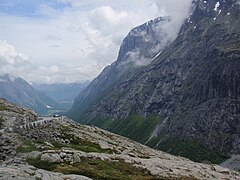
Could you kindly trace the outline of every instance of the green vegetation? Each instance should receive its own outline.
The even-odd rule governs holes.
[[[199,142],[191,140],[187,141],[183,141],[178,138],[170,138],[162,136],[158,137],[154,137],[146,144],[149,146],[176,155],[182,156],[190,159],[196,162],[201,162],[205,160],[218,164],[224,161],[229,157],[222,153],[216,150],[209,149],[203,146]],[[119,119],[115,120],[100,118],[95,118],[88,122],[88,124],[95,125],[115,133],[128,137],[141,143],[145,143],[148,139],[156,126],[162,119],[156,116],[142,117],[133,113],[126,119],[122,120]]]
[[[113,152],[109,149],[102,149],[100,146],[100,145],[92,143],[93,142],[87,141],[81,141],[81,143],[72,143],[72,142],[69,144],[62,144],[57,142],[53,142],[54,147],[57,148],[67,147],[70,148],[77,150],[79,150],[85,152],[89,152],[106,153],[111,153]]]
[[[2,104],[0,106],[0,111],[4,111],[7,110],[7,107]]]
[[[76,163],[72,165],[68,164],[70,163],[64,162],[59,164],[46,162],[40,160],[40,158],[34,159],[27,159],[27,162],[31,165],[35,166],[37,168],[55,172],[59,172],[65,174],[74,174],[83,175],[91,178],[97,180],[153,180],[196,180],[196,178],[184,176],[183,177],[175,178],[153,177],[155,176],[150,175],[149,171],[145,169],[135,167],[131,164],[127,163],[122,160],[117,159],[113,162],[109,161],[105,161],[98,159],[93,159],[82,157],[81,159],[81,163]]]
[[[119,119],[115,120],[108,119],[104,119],[96,118],[91,121],[90,124],[92,124],[115,133],[128,137],[141,143],[143,143],[147,141],[156,126],[160,121],[161,119],[158,117],[154,115],[153,116],[143,117],[136,114],[132,113],[128,118],[123,120]]]
[[[32,142],[28,140],[24,140],[26,139],[22,140],[22,145],[17,148],[16,151],[19,153],[26,153],[34,151],[38,151],[40,149],[36,148],[36,147],[33,142]]]
[[[148,171],[147,170],[138,168],[128,163],[126,163],[122,160],[116,160],[115,162],[105,161],[98,159],[93,159],[85,158],[81,157],[81,163],[75,163],[74,165],[70,165],[67,163],[55,164],[44,162],[39,159],[28,159],[27,162],[35,167],[51,171],[58,172],[65,174],[73,174],[84,175],[91,178],[96,179],[104,179],[113,180],[113,179],[117,180],[117,179],[121,180],[140,179],[144,180],[157,179],[150,175]]]
[[[30,159],[29,157],[26,161],[31,165],[32,165],[38,168],[46,170],[51,171],[55,170],[57,168],[57,164],[53,163],[45,162],[46,161],[41,161],[41,160],[40,158],[34,159]]]
[[[62,127],[60,131],[61,133],[61,138],[66,139],[67,139],[71,142],[68,144],[62,144],[57,142],[53,142],[53,144],[56,148],[67,147],[72,148],[76,150],[79,150],[85,152],[89,152],[106,153],[113,153],[113,150],[109,149],[102,149],[100,145],[89,141],[87,140],[82,140],[82,139],[78,137],[73,134],[70,134],[71,131],[68,131],[70,128],[71,127]],[[68,129],[67,132],[66,129],[67,129]]]
[[[219,164],[226,160],[228,157],[225,155],[221,153],[216,150],[211,150],[206,148],[202,145],[196,141],[192,140],[185,141],[181,140],[178,138],[163,138],[162,136],[162,140],[161,142],[156,148],[163,151],[168,152],[172,154],[182,156],[190,159],[196,162],[202,162],[205,160],[209,161],[212,163]],[[154,139],[147,144],[151,145],[156,144],[152,142],[155,142],[160,141],[161,137],[157,139],[159,140]]]

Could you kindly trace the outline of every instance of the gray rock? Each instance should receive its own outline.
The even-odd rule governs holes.
[[[36,159],[40,157],[42,154],[42,152],[37,151],[33,151],[28,154],[28,158],[32,159]]]
[[[46,162],[53,163],[58,163],[62,162],[62,161],[61,157],[57,154],[47,154],[49,153],[41,155],[41,160]]]
[[[44,142],[46,145],[50,147],[54,147],[54,145],[52,145],[52,144],[48,142]]]
[[[76,163],[80,163],[81,161],[81,159],[77,153],[74,153],[73,156],[73,162]]]

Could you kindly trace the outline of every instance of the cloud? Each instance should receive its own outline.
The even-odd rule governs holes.
[[[192,0],[185,0],[181,1],[177,0],[155,0],[156,4],[158,7],[158,8],[163,10],[166,14],[166,15],[170,16],[171,20],[170,23],[164,24],[164,26],[158,28],[164,29],[162,30],[166,32],[167,36],[172,40],[173,40],[176,38],[181,26],[186,18],[190,15],[191,8],[192,4]]]
[[[18,52],[17,52],[16,48],[5,41],[0,41],[0,75],[9,74],[14,75],[12,76],[20,77],[28,81],[28,82],[51,83],[59,82],[70,83],[74,82],[85,81],[92,78],[93,74],[88,71],[93,72],[97,69],[96,65],[92,64],[85,65],[80,67],[77,67],[73,65],[66,65],[59,67],[58,65],[46,66],[33,64],[30,58]]]
[[[176,31],[180,28],[180,24],[187,15],[188,4],[190,0],[181,1],[177,0],[119,0],[114,1],[110,0],[57,0],[41,1],[37,0],[30,3],[36,2],[32,8],[30,13],[18,15],[23,11],[14,14],[14,3],[11,4],[11,14],[6,10],[0,10],[0,21],[1,25],[0,32],[0,40],[6,40],[12,47],[16,47],[15,52],[18,55],[14,57],[15,65],[17,61],[23,62],[16,71],[11,64],[8,64],[8,71],[25,78],[29,81],[40,82],[67,82],[82,81],[96,77],[104,67],[116,60],[119,48],[122,40],[132,28],[141,24],[149,20],[168,13],[172,15],[177,24],[175,29],[175,24],[165,28],[173,39],[176,35]],[[14,0],[17,5],[17,9],[21,9],[21,4],[24,9],[27,3],[18,0]],[[58,71],[54,72],[50,71],[52,67],[58,67]],[[19,52],[23,52],[29,56],[22,55],[16,52],[16,48]],[[0,68],[0,73],[6,72],[5,68]],[[6,6],[9,6],[8,1],[4,0]],[[2,58],[6,64],[5,54]],[[5,4],[0,4],[0,9]]]

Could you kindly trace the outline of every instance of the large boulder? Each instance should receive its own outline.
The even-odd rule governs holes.
[[[46,162],[53,163],[58,163],[62,162],[62,161],[61,157],[57,154],[52,154],[46,153],[48,154],[44,154],[41,156],[41,160]]]

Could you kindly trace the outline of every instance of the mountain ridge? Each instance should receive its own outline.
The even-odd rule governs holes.
[[[15,77],[8,74],[6,74],[0,76],[0,97],[4,98],[13,103],[15,103],[34,110],[38,113],[43,114],[47,113],[48,109],[50,109],[46,106],[56,107],[58,106],[57,102],[45,95],[44,94],[37,91],[27,82],[23,79],[19,77]]]
[[[82,102],[77,99],[73,108],[80,113],[71,115],[80,122],[88,124],[92,124],[132,138],[153,147],[158,148],[172,153],[189,157],[196,161],[208,160],[219,163],[225,159],[232,153],[240,154],[239,142],[240,138],[239,119],[239,80],[239,29],[239,15],[240,10],[238,1],[195,1],[195,8],[190,18],[186,20],[182,27],[176,40],[165,49],[148,65],[133,72],[129,71],[124,73],[113,86],[106,89],[91,103],[86,105],[85,109],[81,110],[81,106],[76,106]],[[204,156],[194,157],[190,157],[191,153]],[[102,82],[107,82],[103,77]],[[101,74],[97,79],[103,76]]]

